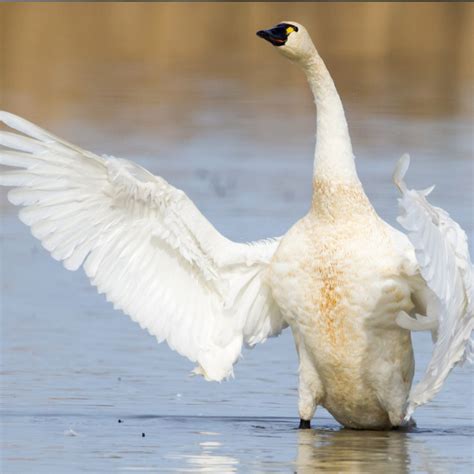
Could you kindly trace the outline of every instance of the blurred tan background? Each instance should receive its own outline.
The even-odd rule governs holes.
[[[299,21],[307,26],[320,52],[336,75],[338,86],[350,95],[353,71],[364,75],[361,93],[373,83],[379,84],[387,81],[395,68],[402,68],[407,80],[422,81],[421,88],[435,88],[442,97],[466,90],[473,76],[473,54],[474,6],[468,3],[157,3],[88,3],[5,3],[0,6],[1,78],[2,106],[35,119],[59,118],[70,111],[69,105],[92,98],[94,89],[114,88],[114,78],[121,79],[121,67],[139,66],[147,69],[136,85],[151,85],[185,76],[193,68],[209,76],[221,69],[232,70],[232,64],[241,66],[231,72],[250,84],[274,86],[273,82],[282,81],[287,84],[302,81],[298,70],[288,68],[254,36],[257,29],[270,26],[283,19]],[[272,81],[260,76],[262,64],[273,65],[282,72]],[[190,96],[177,93],[175,98],[177,108],[181,101],[191,102]],[[429,113],[443,112],[447,106],[441,99],[438,108]],[[467,107],[461,99],[454,107]]]

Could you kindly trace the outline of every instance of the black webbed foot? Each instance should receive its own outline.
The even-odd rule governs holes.
[[[310,420],[306,420],[300,419],[299,429],[310,429],[311,427],[311,425]]]

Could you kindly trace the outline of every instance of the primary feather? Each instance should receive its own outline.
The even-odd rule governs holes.
[[[160,341],[166,340],[171,348],[199,364],[195,371],[212,380],[220,380],[230,376],[244,344],[251,346],[279,333],[285,326],[266,281],[266,272],[279,239],[242,244],[232,242],[221,235],[198,210],[184,192],[171,186],[162,178],[129,161],[110,157],[101,157],[72,145],[21,118],[6,112],[0,112],[0,120],[23,135],[0,131],[0,144],[7,148],[0,151],[0,164],[21,169],[2,172],[0,184],[15,187],[9,193],[9,199],[13,204],[23,206],[19,216],[47,250],[69,270],[77,270],[82,265],[91,282],[115,307],[122,310]]]

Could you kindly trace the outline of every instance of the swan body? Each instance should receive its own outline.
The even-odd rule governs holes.
[[[12,114],[0,111],[0,120],[18,133],[0,132],[0,164],[17,169],[2,172],[0,184],[13,187],[8,196],[12,204],[24,206],[19,217],[52,255],[71,271],[83,267],[92,284],[115,305],[161,341],[166,340],[170,347],[197,364],[195,372],[212,381],[230,377],[244,346],[253,346],[291,326],[300,362],[299,401],[300,427],[308,427],[318,405],[325,406],[340,423],[351,428],[386,429],[408,422],[415,408],[435,397],[453,366],[473,358],[473,269],[464,232],[444,211],[427,203],[427,191],[408,190],[403,180],[408,166],[408,157],[401,158],[393,179],[401,192],[399,222],[408,230],[408,236],[386,224],[375,212],[357,176],[350,138],[342,104],[331,77],[304,27],[296,22],[285,22],[257,33],[304,70],[313,93],[318,114],[312,201],[309,212],[282,237],[245,244],[234,243],[219,234],[182,191],[130,161],[96,155],[81,149]],[[412,389],[414,365],[410,331],[431,330],[435,343],[433,355],[423,380]]]
[[[322,184],[317,182],[318,192],[322,192],[317,205],[285,235],[272,261],[271,270],[271,285],[275,299],[294,334],[301,365],[299,387],[301,419],[311,420],[317,405],[323,405],[342,425],[354,428],[382,428],[400,424],[404,417],[405,404],[410,388],[414,367],[410,333],[396,324],[396,317],[400,311],[410,312],[413,307],[407,274],[410,270],[409,257],[400,251],[400,244],[393,232],[376,214],[361,188],[327,191]],[[336,217],[321,210],[320,201],[337,199],[341,214]]]

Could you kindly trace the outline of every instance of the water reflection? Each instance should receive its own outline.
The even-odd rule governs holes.
[[[374,473],[388,472],[393,473],[404,473],[409,472],[410,459],[406,434],[393,431],[389,432],[359,431],[341,429],[336,431],[324,430],[307,430],[298,432],[298,447],[296,459],[296,471],[300,474],[311,474],[315,472]]]
[[[215,452],[223,445],[217,441],[207,441],[198,443],[201,450],[201,454],[190,455],[184,456],[185,461],[189,465],[192,472],[201,472],[220,473],[237,472],[237,465],[240,463],[234,457],[221,455]],[[186,472],[186,467],[183,471]]]

